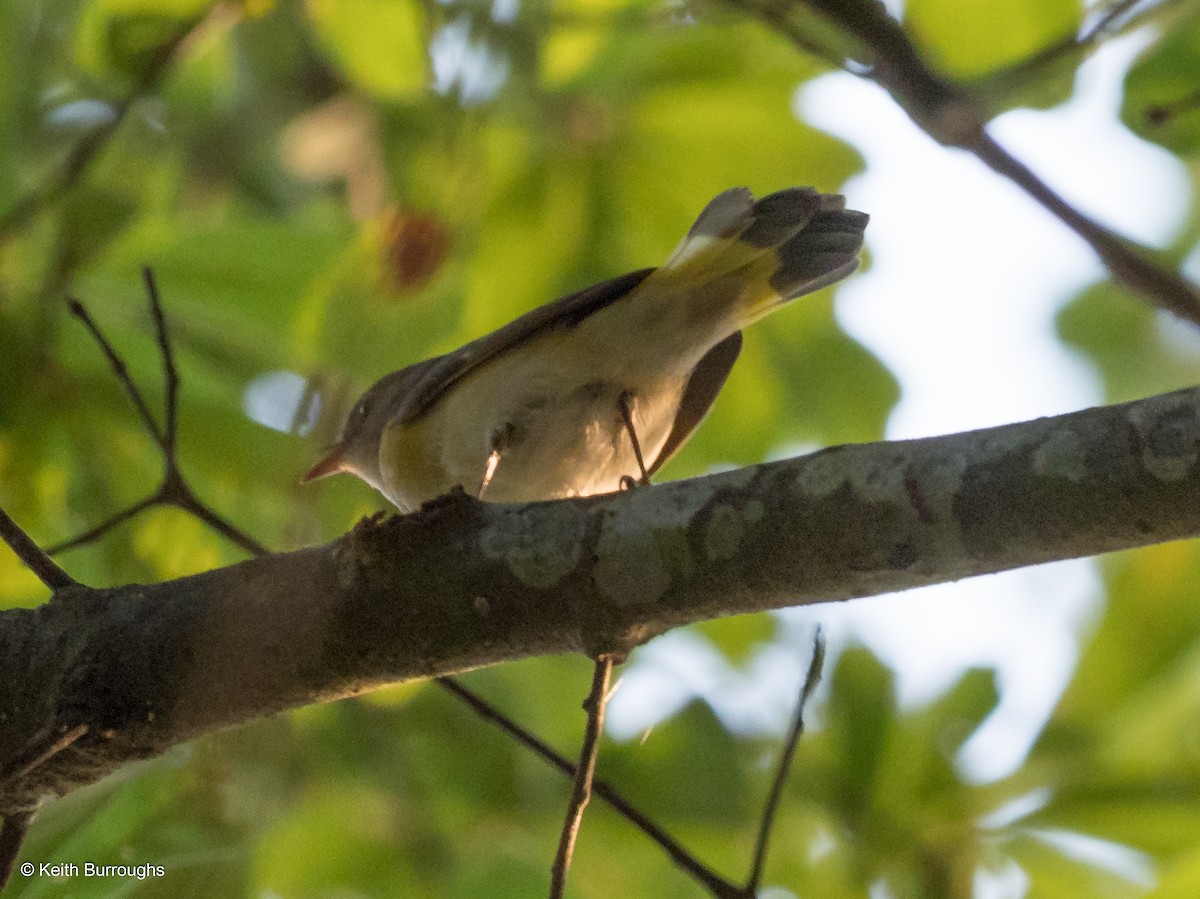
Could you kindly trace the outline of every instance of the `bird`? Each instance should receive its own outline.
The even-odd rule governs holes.
[[[711,408],[742,348],[744,328],[785,304],[843,279],[857,267],[868,215],[847,208],[843,196],[795,186],[756,199],[748,188],[726,189],[708,203],[663,266],[630,272],[549,302],[458,349],[384,375],[352,407],[333,446],[302,478],[306,482],[345,471],[368,483],[404,513],[460,487],[491,503],[522,503],[609,493],[649,480],[689,438]]]

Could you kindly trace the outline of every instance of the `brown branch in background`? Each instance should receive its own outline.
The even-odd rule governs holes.
[[[166,320],[156,281],[150,268],[147,266],[143,268],[143,279],[149,300],[162,362],[165,390],[165,423],[163,448],[167,455],[173,458],[175,453],[177,426],[177,400],[179,385],[179,378],[174,359],[172,344],[169,337]]]
[[[166,449],[166,441],[144,397],[129,375],[127,365],[104,335],[80,301],[74,298],[68,298],[67,302],[70,312],[82,322],[102,350],[113,372],[132,401],[143,423],[160,447]]]
[[[1195,287],[1176,271],[1152,261],[1150,249],[1123,238],[1081,213],[1064,200],[1022,163],[997,144],[981,127],[973,139],[962,144],[995,172],[1009,179],[1086,241],[1100,258],[1115,279],[1134,292],[1200,327],[1200,298]]]
[[[744,892],[745,896],[751,899],[758,894],[770,838],[774,825],[777,810],[792,763],[797,744],[804,731],[804,710],[820,681],[825,655],[825,641],[819,627],[814,637],[812,657],[801,687],[794,714],[760,823],[752,866]]]
[[[56,563],[7,513],[4,509],[0,508],[0,538],[11,548],[14,553],[41,581],[51,592],[77,585],[79,583]]]
[[[180,47],[206,22],[215,10],[226,8],[221,4],[214,5],[199,17],[188,20],[175,35],[154,50],[134,83],[124,97],[112,105],[112,118],[82,136],[67,153],[60,166],[41,184],[0,215],[0,239],[11,234],[64,197],[84,176],[118,130],[137,101],[156,90],[166,74]]]
[[[165,425],[160,427],[141,391],[133,381],[124,362],[82,304],[74,298],[68,300],[70,311],[82,321],[97,342],[126,393],[133,403],[143,424],[162,451],[164,468],[162,480],[154,492],[79,535],[49,548],[48,553],[58,553],[94,542],[112,529],[148,509],[159,506],[171,506],[192,514],[218,533],[252,555],[264,555],[269,551],[258,541],[232,524],[200,500],[182,474],[177,457],[177,407],[180,382],[160,296],[152,270],[147,267],[142,271],[163,366],[165,387]]]
[[[609,696],[609,687],[613,666],[613,655],[604,652],[596,658],[591,689],[583,705],[587,715],[587,722],[569,804],[552,870],[550,899],[561,899],[584,812],[590,799],[605,712]]]
[[[1142,297],[1200,327],[1200,291],[1182,275],[1167,264],[1159,264],[1152,249],[1122,237],[1079,212],[988,135],[979,103],[966,87],[952,83],[933,71],[900,25],[877,0],[726,0],[730,5],[759,18],[791,40],[801,50],[809,53],[813,41],[803,39],[803,30],[788,19],[799,9],[816,13],[857,43],[864,54],[856,73],[881,85],[918,125],[939,143],[967,150],[999,174],[1009,179],[1089,244],[1109,270],[1114,279]],[[1133,4],[1117,3],[1120,15],[1129,12]],[[1101,22],[1106,29],[1114,23],[1116,16]],[[1096,28],[1089,39],[1097,39],[1104,29]]]

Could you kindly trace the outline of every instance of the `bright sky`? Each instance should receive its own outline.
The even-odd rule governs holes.
[[[827,75],[798,92],[797,107],[805,119],[854,145],[866,159],[866,172],[843,187],[852,207],[870,212],[869,268],[846,283],[837,296],[837,312],[845,329],[879,356],[901,382],[902,399],[887,425],[888,438],[920,437],[1017,421],[1096,405],[1103,397],[1088,365],[1059,345],[1053,333],[1053,317],[1061,304],[1103,271],[1084,243],[1021,193],[962,152],[943,149],[912,124],[881,90],[848,74]],[[610,706],[609,730],[620,739],[639,734],[696,694],[706,697],[729,723],[751,729],[782,730],[807,658],[813,625],[822,624],[834,649],[855,640],[866,644],[897,670],[902,702],[929,701],[971,665],[997,668],[1003,704],[966,748],[964,770],[979,779],[999,778],[1017,766],[1074,669],[1080,630],[1099,613],[1100,587],[1089,561],[1048,565],[895,595],[782,613],[792,639],[762,652],[748,677],[737,675],[695,635],[675,631],[645,647]],[[1183,221],[1189,189],[1179,161],[1125,131],[1116,118],[1121,77],[1144,41],[1136,36],[1108,45],[1081,69],[1073,100],[1052,112],[1013,111],[992,123],[992,135],[1073,203],[1110,226],[1142,241],[1160,245]]]

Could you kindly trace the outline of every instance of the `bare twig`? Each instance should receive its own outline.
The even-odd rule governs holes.
[[[196,498],[190,487],[180,477],[175,481],[164,484],[164,502],[194,515],[216,532],[250,554],[256,556],[263,556],[270,552],[263,544],[227,520]]]
[[[825,641],[819,627],[814,637],[813,649],[809,667],[804,678],[789,731],[761,819],[752,866],[745,889],[745,896],[750,897],[757,895],[760,884],[775,817],[798,742],[804,731],[804,712],[807,704],[820,681],[825,655]]]
[[[100,347],[119,381],[134,405],[143,424],[162,451],[164,468],[161,483],[154,492],[79,535],[49,548],[47,553],[57,553],[93,542],[117,526],[150,508],[158,506],[172,506],[192,514],[218,533],[252,555],[265,555],[268,551],[265,546],[235,526],[200,500],[182,474],[177,457],[177,418],[179,379],[168,329],[153,271],[146,266],[143,276],[163,367],[165,388],[165,425],[159,426],[142,392],[133,381],[125,363],[81,302],[75,299],[68,300],[70,311],[82,321]]]
[[[592,793],[601,798],[661,847],[678,867],[699,882],[717,899],[743,899],[743,890],[718,875],[698,860],[669,834],[626,800],[605,781],[593,779]],[[465,704],[482,719],[498,726],[514,739],[565,774],[574,778],[577,766],[543,741],[511,720],[489,703],[466,688],[454,678],[440,676],[434,682]]]
[[[160,348],[163,367],[165,391],[165,407],[164,450],[170,457],[174,457],[176,442],[177,420],[177,400],[179,385],[179,377],[175,364],[173,351],[156,281],[152,269],[148,266],[143,266],[143,278],[155,326],[156,338]]]
[[[56,563],[4,510],[0,507],[0,537],[13,551],[22,562],[33,571],[46,587],[54,591],[74,586],[79,583]]]
[[[47,554],[56,555],[93,542],[124,522],[135,517],[144,510],[160,504],[160,500],[157,494],[153,494],[138,501],[95,526],[69,539],[49,546],[46,550]]]
[[[990,137],[981,127],[974,139],[962,144],[988,166],[1017,185],[1089,244],[1109,270],[1113,277],[1134,292],[1200,327],[1200,298],[1195,287],[1180,274],[1151,260],[1149,249],[1119,236],[1081,213],[1064,200],[1022,163],[1013,157]]]
[[[87,310],[78,299],[72,297],[67,300],[69,311],[82,322],[102,350],[111,368],[134,405],[142,422],[161,448],[166,449],[167,444],[165,436],[153,416],[143,395],[131,378],[126,364],[105,336]]]
[[[596,658],[591,689],[583,705],[588,718],[570,800],[552,870],[550,899],[561,899],[583,815],[590,798],[613,665],[613,656],[604,652]]]

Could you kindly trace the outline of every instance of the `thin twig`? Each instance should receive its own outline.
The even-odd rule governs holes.
[[[257,556],[267,555],[270,551],[261,543],[234,525],[197,499],[185,483],[184,488],[187,492],[185,497],[171,502],[176,507],[193,514],[212,529],[252,555]]]
[[[1121,237],[1081,213],[1064,200],[1030,170],[998,144],[981,128],[974,140],[963,145],[991,168],[1017,185],[1089,244],[1116,280],[1143,297],[1200,327],[1200,297],[1195,286],[1178,273],[1152,261],[1148,249]]]
[[[163,453],[163,478],[156,491],[81,534],[51,548],[50,552],[60,552],[93,542],[117,526],[149,508],[160,506],[172,506],[194,515],[212,529],[252,555],[266,555],[268,551],[265,546],[227,520],[200,500],[182,474],[177,457],[178,402],[179,378],[168,328],[155,277],[151,269],[146,266],[143,276],[163,368],[165,387],[165,425],[159,426],[143,394],[130,376],[126,363],[108,340],[82,303],[75,299],[68,300],[70,310],[87,328],[102,350],[112,369],[136,408],[140,419]]]
[[[50,555],[55,555],[88,544],[97,540],[109,531],[148,508],[160,504],[160,499],[157,493],[141,500],[124,509],[98,525],[72,538],[52,545],[46,548],[45,552]]]
[[[26,566],[31,569],[46,587],[52,591],[56,591],[78,585],[78,582],[56,563],[7,513],[4,509],[0,508],[0,537]]]
[[[669,834],[621,796],[617,791],[604,781],[593,779],[592,793],[601,798],[662,848],[676,865],[703,885],[716,899],[743,899],[744,891],[718,875],[698,860]],[[511,720],[489,703],[451,677],[435,678],[435,683],[466,705],[482,719],[496,725],[518,742],[570,777],[574,777],[577,769],[575,765],[543,741]]]
[[[550,899],[561,899],[583,815],[590,798],[613,665],[613,656],[606,653],[596,657],[591,689],[584,705],[587,715],[587,722],[570,800],[552,870]]]
[[[78,299],[72,297],[67,300],[69,311],[83,323],[103,352],[113,372],[133,403],[144,425],[161,448],[166,449],[167,442],[143,395],[132,379],[125,362],[105,336],[86,308]]]
[[[164,449],[170,458],[174,458],[176,442],[177,424],[177,400],[180,381],[174,359],[174,355],[155,277],[150,266],[143,266],[143,278],[149,300],[163,367],[165,391],[165,442]]]
[[[0,891],[2,891],[7,883],[33,817],[33,812],[16,812],[6,814],[0,827]]]
[[[825,655],[825,640],[819,627],[814,637],[812,656],[797,701],[793,717],[760,823],[752,866],[745,889],[745,896],[752,897],[757,895],[760,884],[775,818],[798,742],[804,731],[804,712],[808,702],[820,681]]]

